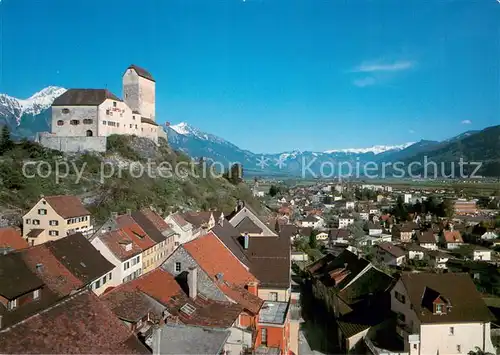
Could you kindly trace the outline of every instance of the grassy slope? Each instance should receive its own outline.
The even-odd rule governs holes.
[[[145,165],[148,160],[158,163],[167,162],[173,166],[180,162],[190,162],[189,158],[171,150],[164,140],[157,148],[151,141],[142,138],[126,136],[111,136],[108,140],[108,150],[105,154],[87,153],[83,154],[65,155],[60,152],[46,149],[34,143],[22,142],[0,158],[0,205],[4,212],[8,210],[20,214],[24,213],[39,199],[40,195],[73,194],[81,198],[99,222],[107,218],[111,212],[124,212],[127,208],[134,209],[152,206],[166,213],[180,209],[201,209],[216,208],[224,211],[231,210],[238,198],[243,199],[259,212],[262,212],[259,202],[253,198],[246,184],[233,185],[222,178],[198,178],[191,176],[184,178],[178,177],[156,178],[145,175],[139,178],[133,177],[129,169],[123,169],[120,177],[117,172],[110,178],[101,180],[101,166],[105,163],[112,164],[116,168],[118,164],[124,164],[132,162],[139,162]],[[54,171],[56,165],[60,164],[62,173],[66,171],[61,162],[67,161],[71,167],[68,175],[57,184],[54,173],[45,179],[37,175],[29,179],[22,174],[23,163],[29,161],[39,162],[43,161],[47,163],[39,172],[46,173],[49,165]],[[80,171],[84,167],[82,178],[78,183],[75,167]],[[193,171],[199,174],[199,168],[195,167]],[[33,174],[35,169],[31,168],[27,171]]]

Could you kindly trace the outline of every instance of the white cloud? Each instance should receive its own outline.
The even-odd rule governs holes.
[[[473,122],[470,120],[465,120],[461,121],[461,124],[470,124]]]
[[[360,87],[364,87],[377,84],[375,78],[371,77],[365,77],[367,78],[363,78],[355,80],[353,82],[354,85]]]
[[[365,62],[353,70],[355,72],[379,72],[386,71],[384,72],[391,71],[400,71],[410,69],[414,66],[414,63],[410,61],[399,61],[391,63],[369,63]]]

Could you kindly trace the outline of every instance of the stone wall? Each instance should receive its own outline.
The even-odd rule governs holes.
[[[89,151],[106,152],[106,147],[107,141],[106,137],[66,137],[47,135],[39,135],[39,141],[42,146],[52,149],[58,150],[64,152],[78,152]]]

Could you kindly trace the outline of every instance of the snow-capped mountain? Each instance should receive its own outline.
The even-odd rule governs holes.
[[[171,125],[170,128],[179,134],[187,136],[192,136],[202,140],[217,142],[222,144],[226,144],[230,143],[219,137],[209,133],[204,132],[184,122],[175,125]]]
[[[21,121],[21,117],[24,115],[31,115],[35,116],[39,114],[50,107],[52,103],[56,98],[64,93],[66,89],[60,87],[50,86],[45,88],[26,99],[20,99],[4,94],[0,94],[0,115],[4,116],[8,114],[15,118],[18,126]]]
[[[20,99],[4,94],[0,94],[0,125],[7,125],[10,129],[13,136],[19,138],[34,138],[37,132],[46,131],[50,130],[50,126],[51,118],[49,109],[52,103],[56,98],[64,93],[66,89],[54,86],[49,86],[38,92],[26,99]]]
[[[371,147],[365,148],[352,148],[332,150],[328,150],[323,153],[339,153],[337,152],[350,153],[360,154],[367,153],[374,153],[375,155],[389,151],[402,150],[414,144],[416,142],[411,142],[398,145],[389,146],[385,145],[376,145]]]

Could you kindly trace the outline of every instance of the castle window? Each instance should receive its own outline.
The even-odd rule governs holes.
[[[119,127],[120,123],[117,123],[117,127]]]
[[[106,125],[106,121],[102,121],[103,124]]]
[[[132,116],[133,120],[135,120],[135,116]]]
[[[80,121],[78,120],[71,120],[70,123],[72,125],[79,125],[80,123]]]
[[[130,128],[132,128],[132,124],[130,124]]]
[[[91,119],[84,119],[83,122],[85,124],[92,124],[93,122],[93,120]]]
[[[93,134],[92,130],[87,130],[86,132],[86,136],[89,137],[93,136]]]
[[[57,123],[58,126],[63,126],[64,125],[64,121],[62,120],[58,120]]]
[[[138,129],[137,125],[135,125],[135,129]]]
[[[117,107],[117,103],[115,102],[113,102],[113,107]]]
[[[67,108],[64,108],[60,111],[64,114],[69,114],[70,112],[71,111]]]

